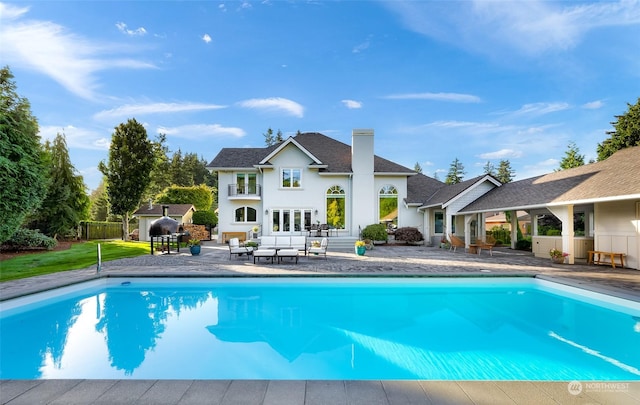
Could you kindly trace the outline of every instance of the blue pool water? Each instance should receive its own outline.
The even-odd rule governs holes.
[[[513,380],[640,380],[640,304],[530,278],[441,278],[265,279],[104,279],[66,289],[0,303],[0,379],[78,378],[83,379],[346,379]]]

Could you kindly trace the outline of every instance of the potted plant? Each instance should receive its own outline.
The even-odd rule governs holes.
[[[258,238],[258,234],[259,228],[258,226],[253,226],[252,231],[252,237],[253,239],[257,239]]]
[[[366,249],[365,242],[362,240],[357,240],[355,243],[355,253],[360,256],[364,255],[366,251]]]
[[[191,254],[195,256],[195,255],[199,255],[201,250],[200,240],[198,239],[190,239],[188,243],[189,249]]]
[[[557,264],[561,264],[565,262],[565,258],[570,255],[555,248],[550,249],[550,255],[552,262]]]

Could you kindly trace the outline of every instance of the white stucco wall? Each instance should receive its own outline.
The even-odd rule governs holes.
[[[625,253],[625,266],[631,268],[640,269],[639,259],[640,243],[640,231],[638,223],[640,215],[638,206],[640,205],[637,201],[622,201],[618,202],[608,202],[595,204],[594,213],[594,246],[595,250]]]

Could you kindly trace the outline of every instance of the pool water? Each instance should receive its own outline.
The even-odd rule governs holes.
[[[102,279],[83,285],[0,303],[0,379],[309,379],[546,380],[640,380],[640,304],[531,278],[382,278],[146,279]]]

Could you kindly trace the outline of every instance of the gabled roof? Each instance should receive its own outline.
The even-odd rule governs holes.
[[[187,214],[190,210],[196,211],[195,207],[191,204],[155,204],[150,208],[146,205],[141,206],[140,208],[133,213],[133,216],[144,216],[161,217],[163,214],[163,206],[168,206],[168,216],[183,216]]]
[[[599,201],[633,199],[640,199],[640,146],[620,150],[606,160],[519,181],[507,183],[491,191],[467,206],[461,211],[466,213],[503,210],[536,208],[556,205],[590,203]]]
[[[303,133],[286,140],[279,144],[264,148],[223,148],[213,160],[206,166],[215,170],[249,168],[266,164],[264,160],[288,144],[292,144],[304,148],[303,152],[309,154],[315,165],[319,166],[320,173],[351,173],[351,146],[319,133]],[[405,167],[378,156],[374,156],[374,172],[413,175],[414,171]]]
[[[445,186],[440,188],[423,203],[423,207],[428,207],[445,206],[461,195],[482,183],[488,181],[499,187],[501,183],[492,176],[484,174],[468,180],[463,181],[459,183]]]
[[[447,186],[446,184],[423,174],[419,173],[414,176],[409,177],[407,180],[407,197],[404,202],[408,205],[421,205],[425,202],[440,189]]]

